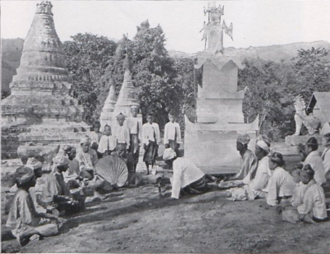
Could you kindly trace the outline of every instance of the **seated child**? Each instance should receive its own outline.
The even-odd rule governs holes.
[[[309,217],[316,221],[324,221],[327,217],[325,198],[324,192],[322,187],[314,181],[314,176],[315,172],[309,164],[306,164],[301,172],[301,182],[307,185],[306,191],[304,195],[302,204],[297,207],[300,219],[304,219],[304,217]]]

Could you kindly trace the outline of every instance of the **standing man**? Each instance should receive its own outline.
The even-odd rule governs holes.
[[[116,140],[116,146],[115,150],[117,151],[119,156],[123,158],[126,158],[126,154],[130,144],[130,139],[128,126],[124,125],[125,120],[125,116],[121,113],[117,116],[117,121],[118,125],[117,125],[115,130],[114,137]]]
[[[174,114],[170,112],[168,116],[169,117],[169,121],[170,122],[166,123],[164,133],[164,140],[165,148],[169,148],[170,146],[178,155],[178,148],[179,148],[182,141],[181,136],[181,132],[179,124],[176,122],[174,121],[176,120]]]
[[[160,133],[159,126],[158,124],[153,122],[154,121],[154,117],[152,113],[147,114],[147,123],[144,124],[142,128],[142,136],[144,148],[145,151],[143,160],[146,164],[147,168],[147,174],[149,174],[149,168],[150,164],[153,168],[158,152],[158,146],[160,142]]]
[[[139,106],[137,105],[132,105],[131,107],[131,111],[132,117],[130,117],[127,121],[127,125],[129,129],[130,137],[130,145],[129,150],[132,155],[134,162],[134,168],[133,166],[134,173],[136,172],[136,168],[139,158],[139,150],[141,138],[142,127],[142,123],[138,120],[137,116],[139,111]]]

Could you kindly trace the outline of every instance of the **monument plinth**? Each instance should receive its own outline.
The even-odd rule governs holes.
[[[83,108],[76,99],[68,95],[72,85],[65,64],[65,56],[61,42],[56,32],[54,24],[51,1],[44,1],[37,5],[37,9],[31,26],[24,43],[22,55],[19,68],[10,85],[11,95],[3,100],[1,105],[2,109],[2,120],[3,140],[13,132],[18,138],[17,143],[12,147],[10,147],[10,153],[14,153],[15,148],[20,144],[28,141],[43,144],[48,144],[75,143],[79,141],[82,131],[89,131],[89,126],[82,122]],[[4,147],[2,147],[3,154],[9,151]]]
[[[239,171],[240,167],[240,156],[236,148],[236,141],[238,133],[246,133],[250,135],[251,139],[250,146],[254,148],[258,126],[258,116],[253,123],[244,123],[244,117],[242,111],[242,107],[244,95],[244,91],[237,91],[238,73],[238,68],[242,67],[239,59],[225,54],[223,43],[223,32],[232,37],[233,24],[228,29],[225,22],[221,23],[221,16],[224,15],[224,8],[210,4],[205,13],[208,13],[208,23],[204,25],[204,33],[203,37],[208,43],[206,49],[197,56],[196,70],[203,67],[203,72],[202,85],[198,88],[197,99],[197,122],[191,123],[186,116],[185,141],[185,157],[189,158],[197,164],[201,169],[207,173],[235,173]]]

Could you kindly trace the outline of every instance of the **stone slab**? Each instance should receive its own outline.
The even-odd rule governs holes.
[[[305,144],[309,138],[314,137],[317,139],[319,144],[322,144],[322,137],[320,135],[316,134],[314,135],[309,135],[303,136],[293,135],[285,137],[285,144],[288,146],[298,146],[300,144]]]

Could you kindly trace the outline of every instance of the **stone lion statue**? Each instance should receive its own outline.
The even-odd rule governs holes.
[[[301,95],[297,95],[294,105],[295,106],[295,110],[296,112],[294,117],[296,125],[296,130],[294,135],[300,135],[301,129],[303,124],[307,129],[309,135],[312,135],[318,132],[321,126],[321,123],[319,119],[313,116],[311,112],[308,116],[306,113],[306,105]]]

